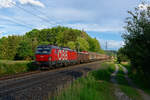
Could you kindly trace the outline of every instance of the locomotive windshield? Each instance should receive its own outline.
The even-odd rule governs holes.
[[[36,51],[36,54],[50,54],[51,50],[51,48],[47,47],[38,47]]]

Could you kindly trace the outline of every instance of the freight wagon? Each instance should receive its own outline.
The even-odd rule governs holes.
[[[45,69],[54,68],[60,66],[64,66],[83,63],[99,60],[109,59],[107,58],[110,58],[106,55],[103,55],[98,53],[90,52],[82,51],[84,52],[78,52],[74,50],[72,50],[68,48],[61,47],[50,45],[40,45],[39,47],[38,45],[35,55],[36,61],[36,65],[40,66],[40,68],[45,68],[43,69],[47,68]]]

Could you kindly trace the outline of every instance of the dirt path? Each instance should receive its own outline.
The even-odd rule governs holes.
[[[138,88],[137,87],[128,76],[127,73],[128,75],[128,70],[124,67],[120,65],[120,67],[122,67],[124,74],[125,72],[125,77],[128,82],[128,84],[134,88],[136,88],[139,93],[140,93],[143,98],[143,100],[150,100],[150,96],[147,94],[142,90]]]
[[[119,69],[118,65],[116,65],[115,68],[116,68],[114,73],[112,73],[111,78],[111,82],[113,82],[115,87],[115,89],[114,93],[118,100],[132,100],[132,99],[128,97],[125,93],[121,91],[119,87],[117,82],[116,77],[117,74]]]

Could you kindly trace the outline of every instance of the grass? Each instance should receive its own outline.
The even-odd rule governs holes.
[[[109,83],[111,72],[112,74],[113,67],[114,65],[110,62],[105,63],[101,64],[101,69],[97,71],[94,71],[90,72],[86,78],[80,78],[78,79],[71,85],[66,89],[63,90],[59,95],[55,97],[55,100],[116,100],[115,96],[113,94],[114,88],[113,90],[113,86],[110,81]]]
[[[19,60],[15,61],[11,60],[0,60],[0,63],[5,64],[10,64],[23,63],[28,63],[32,61]]]
[[[58,96],[56,96],[54,100],[116,100],[116,98],[114,94],[114,87],[112,83],[110,81],[111,75],[113,71],[114,73],[115,68],[115,64],[112,62],[106,62],[101,64],[101,69],[99,70],[90,72],[86,78],[80,78],[77,80],[71,85],[66,89],[65,89],[61,92],[60,92]],[[119,87],[121,90],[123,92],[133,100],[142,100],[142,98],[138,91],[134,88],[130,86],[129,86],[128,82],[125,78],[125,75],[121,66],[117,75],[117,79]],[[129,66],[128,67],[129,69]]]
[[[109,68],[109,71],[113,72],[115,70],[115,66],[113,62],[109,61],[111,62],[105,62],[101,63],[100,67],[101,65],[101,69],[105,69]]]
[[[150,95],[150,84],[149,86],[150,80],[144,78],[144,76],[142,76],[142,74],[135,72],[137,71],[133,71],[132,72],[130,63],[126,63],[128,64],[120,64],[122,65],[128,69],[129,71],[128,75],[139,88],[143,90]]]
[[[94,76],[96,80],[101,80],[110,81],[111,75],[111,73],[113,73],[115,69],[115,64],[114,66],[113,62],[105,62],[101,64],[101,68],[102,67],[100,70],[91,72],[90,75],[91,73],[93,77]]]
[[[121,90],[122,91],[133,100],[142,100],[142,98],[138,91],[134,88],[130,86],[129,86],[128,82],[125,78],[124,73],[122,68],[120,66],[119,71],[117,75],[117,79],[119,86]]]
[[[27,72],[33,70],[37,69],[36,68],[36,66],[34,66],[33,67],[32,62],[26,61],[10,61],[6,60],[8,61],[2,61],[1,59],[0,64],[0,76],[9,75],[11,75],[19,73]]]

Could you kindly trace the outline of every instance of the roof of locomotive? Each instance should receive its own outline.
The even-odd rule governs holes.
[[[64,50],[72,51],[76,51],[77,50],[73,50],[67,47],[60,47]]]
[[[78,52],[78,54],[90,54],[87,52]]]
[[[52,45],[39,45],[38,48],[42,48],[41,47],[43,48],[45,47],[52,48],[57,48],[58,50],[59,47]]]
[[[38,48],[42,47],[42,48],[46,47],[50,48],[54,48],[59,49],[71,51],[75,51],[77,50],[73,50],[67,47],[60,47],[52,45],[39,45]]]

